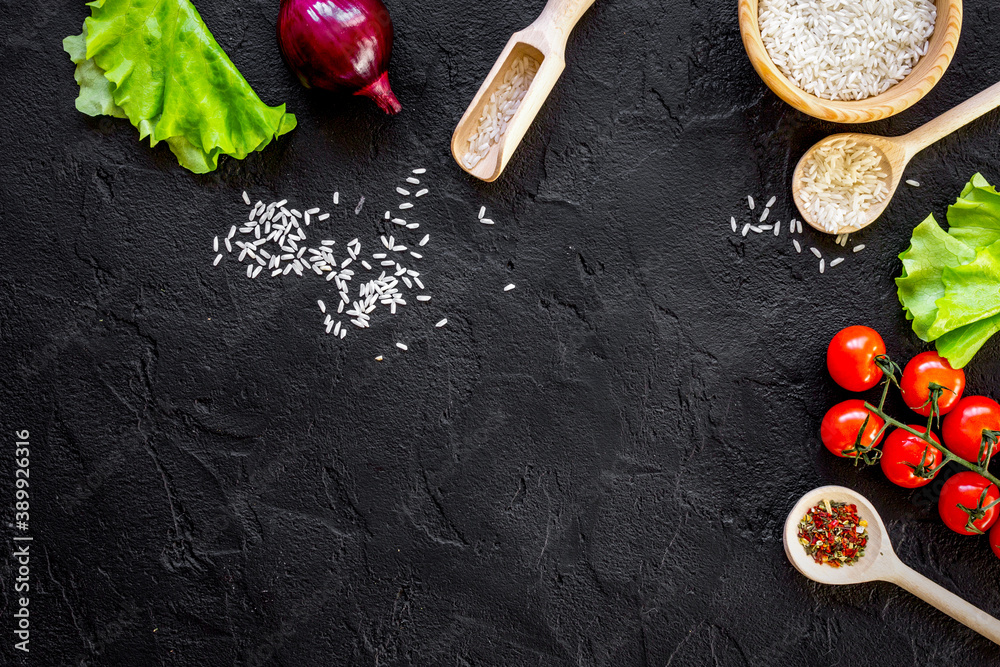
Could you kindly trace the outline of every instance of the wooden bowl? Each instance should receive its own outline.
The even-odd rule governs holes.
[[[803,91],[790,81],[771,60],[762,41],[758,23],[758,0],[739,0],[739,20],[743,43],[753,66],[768,87],[782,99],[797,109],[819,119],[841,123],[863,123],[883,119],[899,113],[913,105],[928,93],[941,78],[952,60],[960,37],[962,20],[962,0],[936,0],[937,17],[927,54],[920,59],[909,75],[883,93],[859,101],[833,101],[824,99]]]

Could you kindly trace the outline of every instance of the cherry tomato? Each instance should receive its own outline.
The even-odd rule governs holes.
[[[960,400],[954,408],[945,418],[942,425],[942,436],[947,447],[955,454],[971,462],[977,462],[979,457],[983,430],[1000,431],[1000,404],[989,398],[981,396],[966,396]]]
[[[845,450],[853,448],[865,419],[869,418],[860,444],[865,447],[877,445],[875,436],[884,424],[884,420],[868,411],[864,406],[864,401],[857,399],[850,399],[833,406],[824,416],[821,426],[821,440],[828,450],[840,457],[857,458],[857,453],[846,454]]]
[[[941,415],[948,413],[960,400],[965,387],[965,375],[963,370],[952,368],[948,361],[933,351],[917,354],[905,367],[900,382],[901,392],[904,402],[920,415],[926,416],[930,415],[932,407],[929,401],[930,393],[929,384],[935,383],[945,388],[938,400],[939,411]]]
[[[966,528],[970,517],[969,513],[959,507],[959,505],[974,511],[979,505],[984,489],[988,489],[983,505],[988,506],[1000,497],[1000,490],[981,475],[972,471],[964,471],[954,475],[945,482],[942,488],[939,501],[939,512],[942,519],[947,526],[959,534],[968,535],[979,534]],[[992,526],[1000,514],[999,508],[995,506],[982,512],[982,516],[976,519],[972,524],[983,533]]]
[[[850,391],[857,392],[865,391],[875,386],[883,378],[883,372],[875,363],[875,358],[886,353],[885,345],[880,335],[874,330],[865,326],[856,325],[847,327],[836,334],[829,344],[827,354],[827,366],[831,376],[838,385]]]
[[[997,522],[994,526],[990,533],[989,538],[990,545],[994,553],[1000,558],[1000,522]]]
[[[906,488],[919,488],[931,482],[933,478],[926,478],[915,475],[910,465],[918,466],[922,462],[925,467],[933,469],[940,465],[943,457],[942,452],[934,447],[927,447],[927,443],[911,433],[898,427],[887,436],[882,446],[881,467],[887,478],[896,485]],[[923,427],[911,425],[910,427],[922,432]],[[937,443],[941,443],[937,437],[931,434],[932,439]]]

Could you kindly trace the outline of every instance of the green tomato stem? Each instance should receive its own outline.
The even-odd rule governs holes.
[[[930,438],[930,422],[933,418],[933,410],[930,416],[927,430],[923,433],[893,418],[884,411],[881,406],[877,407],[866,401],[865,406],[872,413],[883,419],[885,423],[904,430],[919,438],[931,446],[942,452],[944,458],[939,469],[950,461],[954,461],[966,468],[982,475],[1000,489],[1000,480],[987,470],[988,460],[983,467],[970,462],[956,455],[946,448],[942,443],[938,443]]]

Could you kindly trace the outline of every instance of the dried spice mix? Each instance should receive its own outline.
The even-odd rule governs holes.
[[[856,505],[824,500],[807,512],[798,525],[798,538],[808,554],[818,563],[836,567],[855,564],[864,554],[868,539],[867,530],[867,522],[859,517]]]

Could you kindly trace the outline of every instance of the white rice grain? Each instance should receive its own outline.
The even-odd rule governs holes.
[[[539,67],[539,62],[530,55],[525,55],[513,60],[508,66],[497,88],[491,94],[483,106],[477,127],[470,133],[467,149],[462,159],[463,165],[470,170],[483,159],[494,145],[499,142],[526,94]]]
[[[772,61],[795,86],[806,92],[828,100],[861,100],[884,92],[907,76],[922,56],[926,54],[938,15],[933,0],[759,0],[758,22],[763,43]]]
[[[887,198],[889,193],[886,181],[888,175],[882,166],[882,156],[870,145],[859,144],[854,139],[840,138],[828,142],[811,152],[805,163],[800,181],[800,197],[805,208],[824,229],[831,233],[839,233],[842,228],[861,226],[867,222],[869,210]]]

